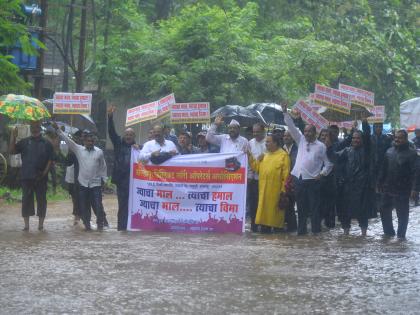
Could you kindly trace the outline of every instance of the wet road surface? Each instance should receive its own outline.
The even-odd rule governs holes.
[[[71,200],[50,203],[45,224],[46,232],[37,232],[37,219],[31,218],[31,232],[20,232],[23,224],[19,211],[19,204],[11,205],[0,204],[0,314],[51,314],[62,313],[95,314],[103,313],[152,314],[339,314],[420,314],[420,208],[412,208],[406,241],[382,238],[380,219],[371,220],[367,238],[362,238],[355,222],[349,236],[343,236],[340,228],[325,232],[318,236],[274,235],[260,235],[247,232],[243,235],[220,235],[208,234],[194,235],[154,233],[129,233],[116,231],[116,198],[107,197],[105,206],[111,226],[109,230],[88,233],[72,225]]]

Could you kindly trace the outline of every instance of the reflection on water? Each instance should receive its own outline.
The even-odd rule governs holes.
[[[380,220],[373,221],[367,238],[360,237],[358,227],[354,227],[351,236],[343,236],[339,229],[313,236],[298,237],[294,235],[258,235],[247,233],[243,235],[196,235],[141,233],[121,233],[114,230],[87,233],[71,226],[71,220],[59,204],[46,221],[47,232],[32,231],[28,233],[17,231],[20,223],[17,210],[1,210],[0,237],[0,313],[7,314],[68,313],[107,313],[178,314],[193,313],[197,314],[296,313],[359,313],[372,314],[395,313],[420,313],[420,209],[412,210],[407,241],[401,242],[395,239],[382,239]]]

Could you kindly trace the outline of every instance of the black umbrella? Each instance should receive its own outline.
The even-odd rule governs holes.
[[[57,124],[60,129],[64,131],[63,132],[67,134],[67,135],[76,133],[79,129],[64,122],[58,121],[56,121]],[[48,128],[52,128],[51,123],[49,122],[47,122],[42,125],[48,130]]]
[[[214,111],[211,115],[211,118],[217,117],[219,114],[225,118],[235,119],[243,127],[248,127],[253,125],[254,123],[259,122],[266,124],[265,120],[262,116],[257,110],[244,107],[237,105],[226,105]],[[227,120],[226,123],[230,123]]]
[[[264,119],[266,123],[270,124],[285,125],[283,113],[281,106],[277,104],[273,103],[256,103],[248,106],[247,108],[256,110],[261,114]]]
[[[97,132],[97,128],[95,123],[91,117],[90,115],[84,114],[83,115],[79,114],[70,115],[60,114],[53,114],[54,120],[60,121],[67,124],[77,128],[81,130],[85,130],[86,129],[93,132]],[[43,102],[51,113],[53,112],[53,99],[48,99],[43,101]]]

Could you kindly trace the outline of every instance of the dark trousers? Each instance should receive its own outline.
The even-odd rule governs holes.
[[[90,229],[91,211],[91,205],[97,217],[97,224],[98,228],[103,228],[105,225],[105,214],[102,202],[102,192],[100,186],[88,188],[80,185],[79,188],[79,201],[82,221],[87,229]]]
[[[22,190],[22,217],[27,217],[35,215],[34,200],[34,196],[36,196],[37,206],[37,216],[42,217],[46,217],[47,201],[46,195],[47,191],[47,178],[40,180],[21,180]]]
[[[256,232],[257,230],[257,225],[255,224],[256,214],[258,206],[258,196],[259,192],[258,187],[258,180],[253,179],[249,179],[248,182],[247,192],[248,194],[248,202],[249,212],[251,220],[251,231]]]
[[[51,182],[54,194],[56,193],[57,183],[57,175],[56,170],[55,163],[52,163],[49,170],[49,174],[51,174]]]
[[[123,182],[116,184],[117,189],[118,207],[118,230],[126,230],[127,228],[128,214],[129,192],[129,181],[121,181]]]
[[[393,226],[392,215],[392,211],[395,207],[396,211],[398,220],[398,225],[397,236],[401,238],[405,238],[406,234],[407,227],[409,219],[409,196],[395,196],[384,193],[382,196],[381,203],[381,207],[380,211],[384,234],[390,236],[395,236],[395,231]]]
[[[286,208],[285,215],[285,221],[287,228],[287,232],[295,232],[297,229],[297,220],[295,210],[295,204],[296,202],[294,196],[289,196],[290,199],[288,207]]]
[[[322,219],[324,219],[324,223],[326,227],[330,228],[334,228],[335,226],[336,210],[336,200],[334,191],[322,190],[321,194],[320,211]]]
[[[341,225],[343,229],[349,229],[351,225],[351,219],[352,219],[349,215],[343,214],[340,219]],[[365,229],[368,227],[368,220],[367,216],[362,216],[364,217],[359,217],[357,218],[359,225],[360,228]]]
[[[81,216],[80,210],[79,199],[79,185],[75,183],[74,184],[70,183],[68,185],[68,190],[71,197],[72,198],[73,210],[72,214],[75,216]]]
[[[311,227],[312,233],[318,233],[321,231],[320,208],[320,181],[312,179],[308,180],[299,179],[295,178],[295,186],[296,198],[298,213],[298,234],[302,235],[307,233],[307,218],[310,217],[311,221]]]

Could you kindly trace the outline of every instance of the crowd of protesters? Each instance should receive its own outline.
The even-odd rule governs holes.
[[[420,129],[416,129],[416,136],[410,144],[406,130],[397,130],[393,138],[382,134],[382,124],[374,124],[373,135],[366,120],[362,121],[362,130],[357,130],[357,122],[343,138],[339,138],[339,129],[335,124],[317,133],[315,126],[297,124],[288,112],[287,105],[282,105],[287,131],[281,127],[267,132],[263,123],[256,123],[252,128],[252,140],[240,135],[240,124],[232,118],[227,127],[228,134],[219,134],[218,129],[224,122],[224,118],[218,115],[208,131],[200,131],[193,140],[191,132],[183,131],[176,137],[168,126],[156,125],[148,132],[148,141],[142,145],[135,144],[136,135],[133,129],[127,128],[121,137],[116,132],[113,119],[115,107],[108,108],[108,133],[114,149],[114,160],[112,172],[112,182],[116,185],[118,202],[118,230],[127,230],[131,149],[140,150],[140,161],[160,164],[178,154],[221,153],[243,152],[248,154],[249,166],[247,207],[251,222],[251,231],[264,233],[281,232],[295,232],[299,235],[306,235],[309,219],[312,233],[319,233],[324,229],[334,228],[338,219],[345,234],[349,235],[352,219],[357,219],[362,235],[366,235],[370,219],[380,214],[384,235],[405,238],[409,216],[409,197],[413,198],[417,206],[420,182],[419,159],[415,149],[420,150]],[[58,139],[65,141],[70,151],[65,158],[66,172],[65,177],[73,203],[74,225],[81,219],[86,230],[91,230],[91,210],[95,212],[98,230],[106,228],[108,223],[102,201],[102,187],[107,178],[107,168],[103,151],[95,145],[95,136],[88,131],[79,131],[70,136],[64,133],[54,122],[43,138],[40,122],[32,122],[30,128],[31,136],[16,143],[17,130],[12,131],[9,149],[11,154],[21,153],[22,211],[25,231],[29,230],[29,217],[35,215],[34,194],[37,201],[38,229],[42,231],[47,207],[46,193],[48,173],[53,170]],[[398,225],[396,234],[393,226],[392,209],[396,209]]]

